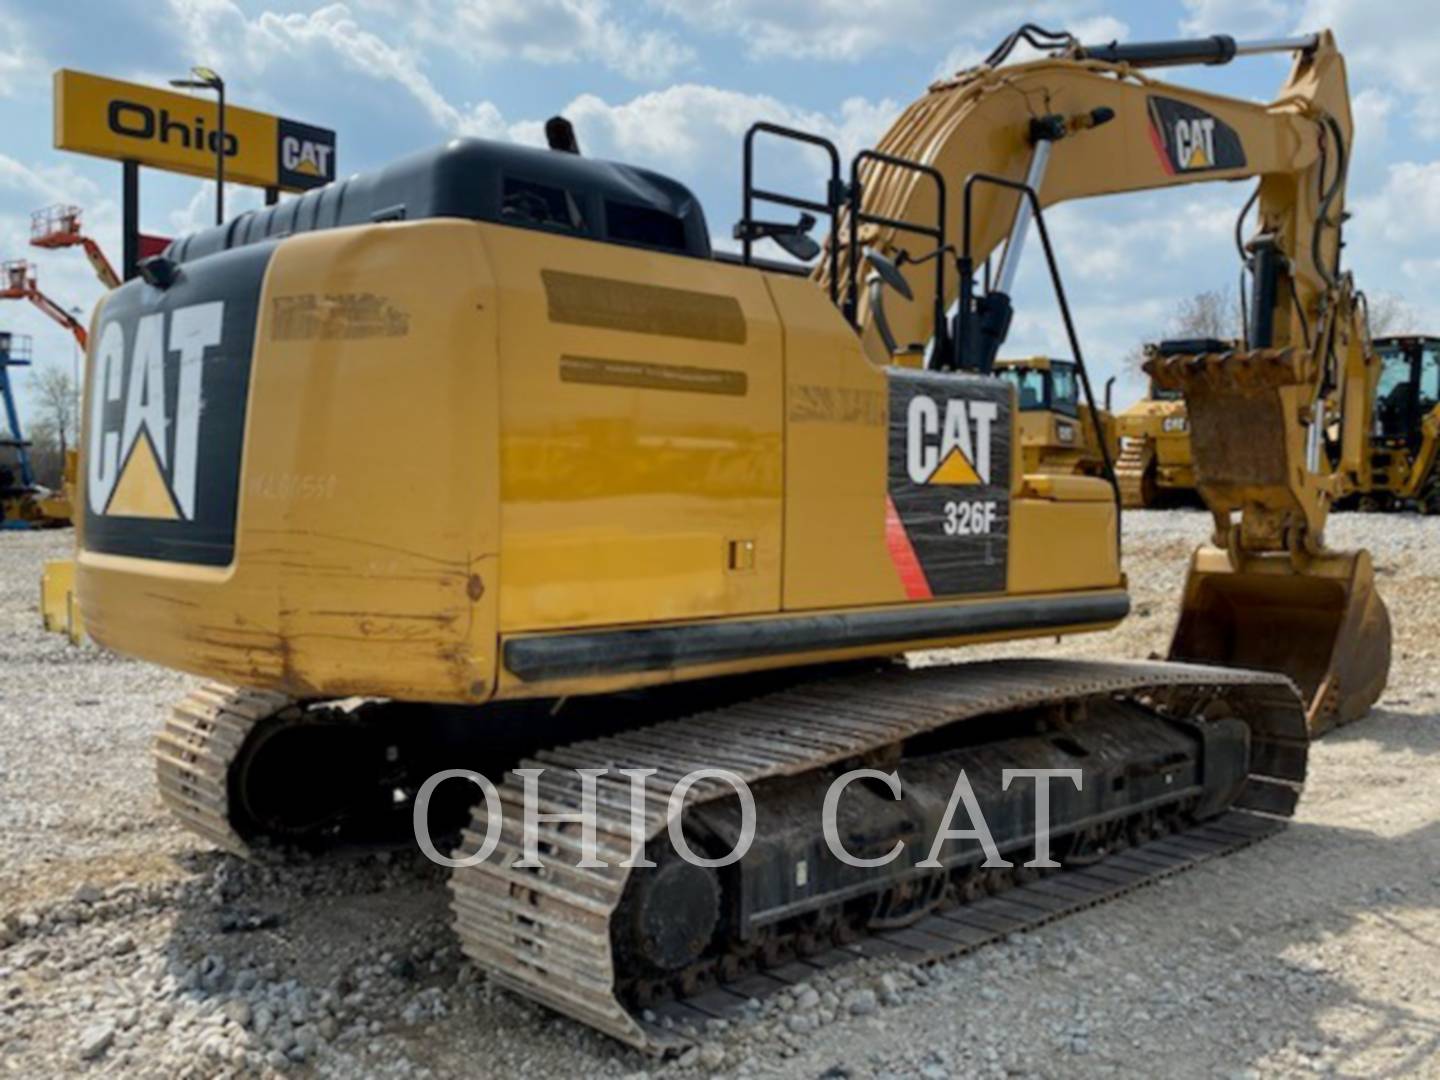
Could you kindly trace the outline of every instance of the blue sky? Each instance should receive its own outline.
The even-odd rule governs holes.
[[[66,305],[90,309],[101,292],[78,251],[43,252],[27,247],[29,211],[61,200],[83,206],[93,235],[118,259],[120,166],[52,149],[50,75],[66,66],[156,85],[200,62],[224,73],[234,102],[336,129],[341,174],[359,171],[456,134],[538,141],[544,118],[561,111],[574,120],[585,152],[651,166],[685,181],[700,195],[715,236],[726,235],[738,212],[741,136],[751,121],[765,117],[821,131],[851,150],[873,143],[896,113],[937,76],[978,59],[1023,20],[1074,31],[1083,40],[1143,40],[1221,32],[1245,39],[1330,27],[1348,58],[1357,132],[1349,195],[1348,263],[1363,288],[1403,299],[1429,327],[1440,327],[1440,304],[1431,300],[1429,279],[1440,266],[1440,35],[1431,5],[1417,0],[1176,0],[1169,2],[1053,0],[1026,6],[990,0],[354,0],[322,5],[287,4],[277,0],[97,0],[45,5],[0,2],[0,258],[30,257],[39,267],[41,286]],[[1161,332],[1178,299],[1202,289],[1233,286],[1237,269],[1230,229],[1250,185],[1206,185],[1161,193],[1095,200],[1059,207],[1049,216],[1088,360],[1100,377],[1119,370],[1126,351]],[[146,171],[142,212],[144,230],[169,236],[205,223],[214,190],[195,180]],[[1037,259],[1022,274],[1009,353],[1068,351]],[[1284,77],[1285,60],[1263,56],[1218,68],[1178,69],[1174,80],[1256,100],[1269,100]],[[70,339],[26,305],[0,302],[0,328],[33,334],[41,362],[71,363]],[[237,188],[227,199],[236,210],[258,203],[257,193]],[[1138,393],[1138,385],[1122,383],[1121,401]]]

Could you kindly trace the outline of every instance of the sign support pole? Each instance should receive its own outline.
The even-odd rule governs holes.
[[[122,222],[123,239],[121,272],[124,280],[129,280],[138,275],[139,249],[139,163],[126,159],[123,163]]]

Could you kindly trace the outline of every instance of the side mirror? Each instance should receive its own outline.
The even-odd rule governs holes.
[[[783,249],[793,257],[803,262],[808,262],[816,258],[821,250],[821,245],[811,237],[800,231],[793,232],[780,232],[773,234],[771,238]]]
[[[808,262],[818,256],[822,246],[807,234],[816,224],[815,216],[803,212],[796,224],[744,220],[735,225],[733,235],[736,240],[755,240],[769,238],[776,242],[780,247],[797,260]]]
[[[911,354],[923,351],[923,346],[911,346],[901,350],[889,325],[884,305],[884,292],[887,285],[907,300],[913,300],[913,292],[895,262],[871,249],[867,249],[864,257],[871,270],[866,279],[868,301],[875,327],[891,357],[900,353]]]
[[[897,263],[873,249],[867,249],[864,255],[865,261],[886,285],[893,289],[909,302],[914,299],[913,292],[907,281],[900,272]]]

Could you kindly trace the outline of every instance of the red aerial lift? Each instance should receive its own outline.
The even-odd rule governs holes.
[[[80,208],[72,205],[58,204],[32,212],[30,245],[45,249],[56,249],[80,245],[97,276],[106,289],[116,288],[122,282],[97,242],[83,232]]]
[[[38,289],[35,271],[32,265],[25,260],[9,260],[0,265],[0,299],[15,299],[28,300],[50,318],[66,328],[74,337],[82,351],[86,349],[88,337],[86,327],[62,307]]]

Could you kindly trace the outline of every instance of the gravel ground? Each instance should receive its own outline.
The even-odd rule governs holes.
[[[1440,756],[1440,521],[1348,515],[1331,522],[1332,545],[1370,547],[1396,628],[1395,667],[1387,694],[1370,718],[1330,736],[1312,752],[1311,778],[1294,826],[1280,837],[1002,945],[926,969],[866,961],[771,1001],[742,1021],[716,1025],[699,1048],[676,1061],[658,1063],[491,986],[461,959],[449,929],[443,876],[410,855],[355,858],[262,869],[215,852],[169,823],[152,788],[147,741],[161,714],[192,680],[40,633],[33,607],[41,561],[65,552],[70,534],[0,534],[0,1071],[21,1075],[328,1075],[925,1077],[970,1076],[1440,1076]],[[1126,549],[1136,613],[1117,631],[1043,646],[1055,654],[1130,657],[1164,651],[1188,552],[1209,524],[1197,511],[1128,514]]]

